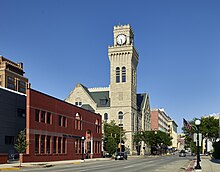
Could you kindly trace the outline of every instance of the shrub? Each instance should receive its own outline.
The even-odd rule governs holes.
[[[220,159],[220,141],[213,143],[214,152],[213,153],[213,157],[216,159]]]

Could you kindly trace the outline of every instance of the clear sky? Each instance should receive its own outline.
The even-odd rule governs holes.
[[[24,63],[25,76],[29,78],[32,88],[64,100],[79,81],[87,87],[100,87],[109,85],[109,63],[107,51],[109,45],[113,45],[113,25],[130,24],[135,32],[135,46],[139,54],[139,61],[137,75],[138,93],[149,92],[151,108],[165,108],[167,114],[173,118],[179,126],[178,132],[181,131],[183,117],[188,120],[208,114],[220,112],[220,0],[214,0],[119,0],[21,0],[0,0],[0,54],[13,61]]]

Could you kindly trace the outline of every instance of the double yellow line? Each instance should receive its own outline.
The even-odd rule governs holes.
[[[6,171],[19,170],[21,168],[15,168],[11,167],[13,168],[0,168],[0,171]]]

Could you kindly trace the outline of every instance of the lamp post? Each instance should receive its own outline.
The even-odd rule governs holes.
[[[124,115],[128,114],[129,113],[131,112],[125,112],[123,115],[123,112],[119,112],[118,117],[119,121],[120,135],[120,144],[119,142],[120,146],[120,156],[121,154],[121,146],[122,136],[121,136],[122,134],[121,131],[122,133],[121,128],[123,127],[123,123],[122,123]]]
[[[123,118],[123,114],[119,114],[119,118],[118,116],[119,120],[119,124],[120,134],[120,142],[119,140],[120,144],[119,142],[120,148],[120,156],[121,154],[121,138],[122,140],[121,135],[121,127],[123,126],[122,122]]]
[[[198,118],[195,122],[196,127],[197,125],[197,131],[196,129],[197,133],[197,163],[195,167],[195,169],[201,169],[200,162],[199,164],[200,158],[200,153],[199,138],[199,134],[200,130],[199,132],[199,126],[201,123],[201,122]]]
[[[84,160],[84,142],[85,138],[83,137],[81,138],[82,142],[82,160]]]

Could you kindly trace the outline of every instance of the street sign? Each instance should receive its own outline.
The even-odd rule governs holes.
[[[193,138],[194,142],[196,142],[196,147],[197,145],[197,133],[194,133],[193,137],[194,139]],[[201,146],[202,138],[202,134],[200,132],[199,134],[199,146]]]

